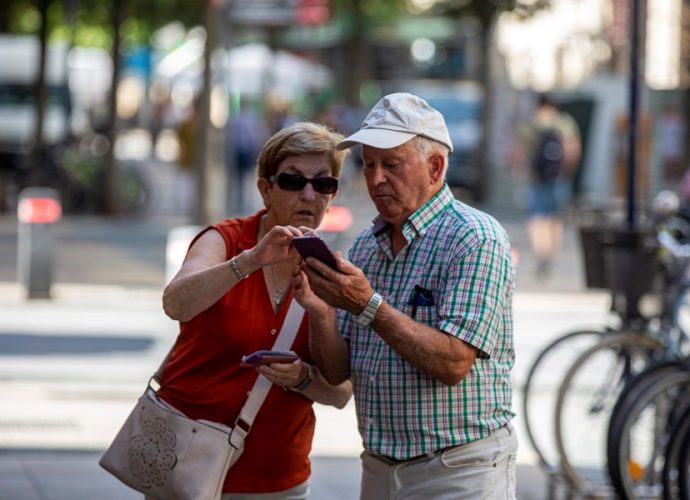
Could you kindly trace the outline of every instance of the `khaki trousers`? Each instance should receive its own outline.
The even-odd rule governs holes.
[[[515,468],[517,449],[517,439],[514,429],[509,425],[496,430],[490,437],[448,449],[442,452],[405,461],[396,461],[371,454],[365,451],[362,455],[362,473],[361,500],[515,500],[516,496]]]

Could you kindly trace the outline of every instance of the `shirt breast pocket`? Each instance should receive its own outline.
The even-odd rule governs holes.
[[[437,318],[437,310],[435,300],[431,291],[418,285],[415,285],[412,296],[406,305],[407,311],[410,317],[416,321],[429,325],[435,325]]]

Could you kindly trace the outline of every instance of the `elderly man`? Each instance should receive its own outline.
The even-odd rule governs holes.
[[[293,280],[295,295],[310,314],[310,345],[315,360],[326,379],[333,385],[352,378],[359,428],[363,441],[361,498],[366,500],[397,499],[514,499],[517,440],[511,422],[512,385],[509,373],[514,363],[512,304],[515,276],[507,234],[492,217],[455,199],[444,179],[452,144],[442,115],[420,98],[404,92],[384,96],[367,115],[361,129],[337,145],[342,149],[361,144],[366,184],[379,216],[356,237],[347,260],[338,256],[338,272],[310,257]]]

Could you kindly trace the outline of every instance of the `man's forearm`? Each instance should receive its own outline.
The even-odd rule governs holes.
[[[477,354],[477,349],[439,330],[417,322],[388,304],[384,302],[378,311],[371,325],[375,332],[401,356],[414,366],[421,371],[447,385],[454,385],[460,382],[469,371]]]

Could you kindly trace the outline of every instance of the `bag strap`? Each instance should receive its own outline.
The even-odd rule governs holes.
[[[256,416],[273,384],[260,373],[247,399],[235,422],[230,438],[230,442],[235,448],[240,449],[243,445],[244,439],[249,432]],[[273,350],[287,350],[291,347],[293,343],[305,312],[301,305],[294,299],[292,299],[287,313],[279,334],[273,346]]]
[[[246,401],[237,418],[229,439],[231,445],[237,449],[241,449],[245,438],[249,432],[256,416],[273,384],[260,373]],[[280,331],[273,346],[272,350],[288,350],[292,346],[305,312],[293,297]],[[150,384],[155,381],[159,385],[161,372],[174,348],[174,344],[149,382],[149,387],[158,390]]]

